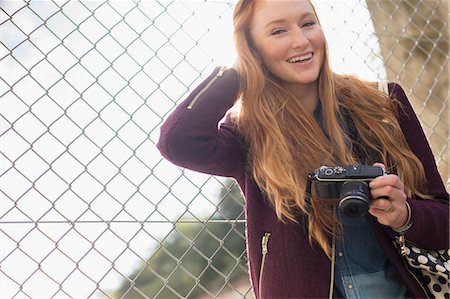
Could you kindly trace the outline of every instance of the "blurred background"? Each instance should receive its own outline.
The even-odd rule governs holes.
[[[159,137],[159,127],[175,106],[218,65],[232,65],[235,58],[232,36],[232,15],[234,1],[205,0],[89,1],[18,1],[2,0],[0,8],[1,191],[0,196],[0,298],[253,298],[246,271],[244,201],[233,180],[204,175],[177,167],[162,159],[155,145]],[[449,188],[449,133],[448,112],[449,90],[449,0],[316,1],[317,9],[329,43],[333,70],[338,72],[355,74],[369,80],[389,80],[398,82],[403,86],[421,121],[434,153],[442,178]]]

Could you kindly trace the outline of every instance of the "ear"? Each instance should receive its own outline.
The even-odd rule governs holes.
[[[257,61],[261,64],[263,64],[263,61],[259,53],[256,48],[252,39],[249,35],[248,33],[246,36],[248,46],[251,52]]]
[[[260,64],[264,64],[262,59],[258,51],[252,47],[251,50],[252,53],[255,58]]]

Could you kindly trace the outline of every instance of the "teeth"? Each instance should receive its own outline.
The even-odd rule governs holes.
[[[302,61],[312,58],[313,54],[311,53],[301,56],[292,58],[288,60],[288,62],[293,63],[300,61]]]

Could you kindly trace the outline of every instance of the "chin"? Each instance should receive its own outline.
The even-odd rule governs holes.
[[[318,80],[318,76],[309,78],[304,78],[297,80],[293,81],[293,83],[300,84],[310,84],[316,82]]]

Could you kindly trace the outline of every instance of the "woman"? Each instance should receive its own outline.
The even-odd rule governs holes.
[[[235,41],[238,57],[235,69],[218,68],[181,103],[163,125],[158,146],[164,156],[177,165],[205,173],[235,178],[246,197],[247,245],[250,278],[256,298],[388,298],[425,297],[425,289],[405,267],[393,243],[394,237],[404,234],[405,238],[427,249],[440,249],[449,247],[448,196],[434,162],[433,156],[419,123],[401,87],[393,83],[389,84],[389,96],[378,90],[377,84],[333,73],[329,66],[326,41],[313,6],[309,1],[242,0],[237,3],[234,14]],[[348,217],[333,205],[313,194],[311,205],[304,198],[308,174],[325,165],[348,165],[358,163],[384,167],[389,174],[377,177],[370,184],[370,210],[361,218]],[[239,98],[241,103],[238,115],[229,114],[218,128],[219,123]]]

